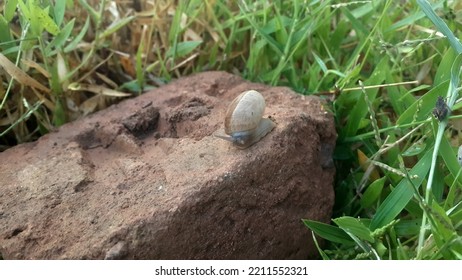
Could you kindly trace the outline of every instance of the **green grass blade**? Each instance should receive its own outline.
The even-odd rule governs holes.
[[[428,18],[431,20],[438,30],[446,36],[448,40],[451,45],[457,52],[458,53],[462,53],[462,45],[459,40],[455,37],[453,33],[446,24],[441,18],[437,16],[429,2],[425,0],[417,0],[418,5],[419,5]]]
[[[310,229],[322,238],[334,242],[344,244],[353,245],[354,243],[350,236],[341,229],[337,227],[319,222],[310,220],[302,219],[303,223]]]
[[[78,35],[64,48],[64,52],[67,53],[72,51],[76,49],[78,45],[82,40],[86,33],[90,25],[90,19],[88,16],[84,25]]]
[[[432,157],[431,164],[427,186],[425,192],[425,201],[426,205],[431,205],[432,201],[431,191],[433,186],[434,174],[438,153],[441,142],[448,121],[446,116],[443,120],[439,121],[437,134],[436,134]],[[458,94],[457,88],[459,84],[459,78],[461,70],[462,60],[462,52],[456,58],[452,66],[451,71],[451,77],[449,86],[447,94],[448,100],[448,105],[451,109],[454,104]],[[424,241],[426,233],[427,214],[425,212],[422,218],[422,225],[421,230],[419,235],[418,252],[417,257],[422,259],[422,250],[424,245]],[[436,235],[435,239],[439,237]],[[447,114],[450,115],[450,112]]]
[[[59,32],[60,31],[58,26],[53,19],[49,16],[48,11],[48,9],[42,9],[37,3],[29,5],[31,18],[31,27],[34,28],[34,24],[37,27],[35,35],[39,36],[41,35],[42,27],[48,32],[51,34],[56,36]],[[31,3],[33,2],[28,2]]]
[[[404,177],[397,186],[388,196],[379,207],[371,222],[370,229],[373,230],[384,226],[391,222],[404,208],[408,203],[414,194],[414,191],[409,181]],[[415,175],[418,177],[412,178],[413,183],[417,188],[421,185],[427,174],[430,168],[432,151],[430,148],[426,153],[410,171],[410,176]]]
[[[202,42],[203,41],[184,41],[186,42],[181,42],[177,43],[177,46],[175,50],[175,48],[171,48],[167,51],[166,56],[167,57],[183,57],[187,55],[196,49]]]
[[[432,89],[426,93],[421,98],[417,100],[409,107],[406,110],[398,119],[396,122],[398,125],[402,125],[422,121],[429,118],[434,107],[438,96],[446,96],[448,87],[448,80],[436,86]]]
[[[10,22],[13,18],[15,14],[16,9],[18,2],[18,0],[6,0],[6,2],[4,5],[4,14],[6,21]]]
[[[28,108],[28,111],[26,112],[17,120],[7,128],[1,132],[0,133],[0,137],[2,137],[6,134],[12,129],[18,125],[22,122],[29,118],[32,114],[40,108],[43,103],[42,101],[38,101],[33,106],[29,106],[25,107]],[[24,101],[25,103],[27,102],[25,101]]]
[[[318,250],[318,251],[323,259],[324,260],[328,260],[330,259],[326,253],[324,252],[320,246],[318,241],[317,240],[315,233],[312,230],[312,237],[316,247]]]
[[[66,7],[66,2],[68,1],[55,1],[55,3],[53,7],[54,19],[57,25],[60,26],[62,23],[65,15]]]
[[[101,19],[101,15],[89,4],[88,4],[86,0],[78,0],[79,4],[84,8],[85,8],[92,18],[95,24],[97,25],[99,24]]]
[[[449,108],[453,107],[458,95],[458,89],[460,81],[460,77],[462,64],[462,53],[459,53],[459,54],[454,61],[452,65],[451,72],[450,87],[447,94],[448,101],[447,101]],[[450,116],[450,111],[449,114]]]
[[[457,53],[454,49],[450,48],[447,48],[449,49],[445,52],[443,57],[441,61],[438,66],[434,79],[434,85],[437,85],[450,79],[451,73],[451,69],[453,61],[455,60],[458,54]]]
[[[122,18],[114,22],[106,29],[100,34],[99,39],[101,40],[107,37],[126,25],[136,18],[135,16],[130,16],[128,17]]]
[[[358,99],[356,103],[349,114],[349,119],[345,131],[346,136],[354,136],[357,132],[360,127],[361,122],[366,116],[368,112],[368,108],[365,100],[362,93],[358,95]],[[388,65],[388,57],[384,57],[377,65],[374,71],[369,79],[365,81],[364,85],[376,85],[382,83],[389,68]],[[377,94],[378,89],[371,89],[366,92],[368,95],[369,100],[374,100]],[[346,94],[352,94],[351,92]]]
[[[440,146],[439,153],[439,154],[442,158],[447,168],[453,177],[456,178],[461,168],[457,160],[457,155],[452,148],[450,143],[448,139],[444,137],[443,138]],[[462,185],[462,176],[458,176],[460,177],[457,180],[458,184]]]
[[[64,28],[62,28],[58,34],[45,48],[45,56],[49,56],[53,55],[52,50],[55,49],[61,49],[61,48],[67,40],[69,37],[74,27],[75,19],[76,18],[74,18],[66,24]]]
[[[395,231],[397,235],[406,237],[417,236],[419,232],[420,228],[421,220],[419,219],[413,219],[411,220],[400,220],[394,227]]]
[[[12,49],[16,47],[16,45],[13,41],[13,39],[11,35],[11,32],[9,28],[9,24],[7,20],[1,15],[0,16],[0,49],[5,56],[6,54],[5,50]]]
[[[374,242],[374,238],[371,235],[371,231],[363,224],[357,219],[352,217],[344,216],[346,217],[341,217],[333,220],[339,227],[340,228],[346,232],[352,234],[362,240],[364,240],[370,242]]]
[[[409,26],[415,24],[416,21],[425,17],[425,14],[421,11],[416,12],[410,13],[410,15],[400,20],[393,24],[388,28],[387,27],[386,32],[396,32],[396,30],[401,28],[405,26]],[[442,0],[432,6],[435,8],[441,8],[446,0]]]
[[[382,192],[386,178],[387,177],[383,177],[376,180],[369,185],[363,194],[362,199],[361,197],[360,203],[363,208],[367,208],[372,206],[379,198]]]
[[[279,43],[263,30],[251,16],[250,11],[247,10],[245,5],[242,4],[244,3],[240,3],[239,6],[241,11],[247,20],[252,26],[258,34],[262,36],[265,40],[272,48],[278,55],[282,56],[283,52],[283,48]]]

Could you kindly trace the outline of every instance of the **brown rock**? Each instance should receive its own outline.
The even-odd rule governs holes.
[[[336,136],[332,116],[326,112],[319,98],[296,95],[287,88],[277,88],[251,83],[225,72],[207,72],[182,79],[136,98],[127,100],[79,121],[70,123],[32,143],[17,146],[0,154],[0,253],[7,259],[299,259],[314,257],[317,253],[308,229],[301,222],[302,218],[329,222],[334,196],[332,187],[334,170],[331,158]],[[227,142],[211,135],[223,127],[224,113],[229,102],[241,92],[249,89],[259,90],[267,100],[266,115],[274,119],[278,126],[258,143],[245,150],[239,150]]]

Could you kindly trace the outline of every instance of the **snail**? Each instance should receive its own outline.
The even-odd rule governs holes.
[[[257,142],[270,132],[276,125],[273,121],[267,118],[263,118],[264,111],[266,106],[264,97],[257,91],[253,90],[249,90],[242,93],[233,100],[227,110],[224,125],[226,135],[218,134],[215,136],[233,143],[237,148],[244,149],[249,147]]]

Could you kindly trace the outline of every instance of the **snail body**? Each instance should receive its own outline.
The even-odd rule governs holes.
[[[257,142],[270,132],[276,125],[272,120],[263,117],[266,105],[264,97],[258,92],[254,90],[250,90],[242,93],[232,101],[227,110],[224,124],[226,135],[215,135],[218,137],[233,143],[238,148],[244,149],[252,145]]]

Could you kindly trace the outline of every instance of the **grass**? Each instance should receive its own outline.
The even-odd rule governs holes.
[[[221,0],[159,1],[132,1],[134,7],[121,1],[32,1],[4,1],[0,18],[0,64],[3,68],[0,92],[0,149],[35,139],[61,125],[103,108],[128,96],[134,96],[184,75],[207,70],[223,70],[237,74],[247,79],[267,84],[288,86],[301,94],[316,94],[328,102],[335,119],[338,136],[334,157],[337,171],[335,187],[336,199],[332,224],[303,220],[315,239],[324,238],[329,242],[319,251],[324,259],[462,259],[462,178],[457,153],[460,144],[461,122],[459,95],[462,44],[457,40],[462,24],[461,4],[457,1],[404,1],[398,6],[391,0],[342,2],[334,1],[225,1]]]

